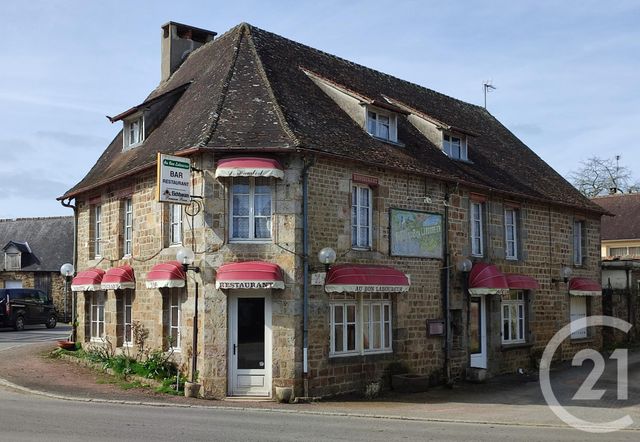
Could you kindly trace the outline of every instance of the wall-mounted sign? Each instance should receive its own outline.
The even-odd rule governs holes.
[[[157,162],[157,201],[162,202],[187,205],[191,203],[190,191],[191,175],[190,159],[158,153]]]
[[[403,256],[429,258],[437,258],[441,259],[443,256],[443,228],[442,215],[424,212],[396,209],[390,209],[390,254],[394,256]]]

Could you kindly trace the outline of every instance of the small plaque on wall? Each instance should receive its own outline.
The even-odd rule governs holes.
[[[445,334],[444,320],[437,319],[435,320],[427,320],[427,328],[428,336],[432,337],[437,336],[444,336]]]

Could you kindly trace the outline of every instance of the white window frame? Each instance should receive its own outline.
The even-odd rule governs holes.
[[[181,311],[182,307],[180,301],[181,293],[180,289],[174,288],[169,291],[168,298],[168,325],[167,329],[168,333],[168,340],[170,341],[175,337],[172,347],[174,352],[180,352],[181,348]],[[173,324],[174,317],[176,320],[176,325]]]
[[[373,214],[373,189],[369,186],[357,183],[352,183],[351,202],[351,245],[352,249],[365,250],[369,250],[372,248]],[[364,206],[361,202],[361,189],[366,189],[368,192],[368,197],[367,206]],[[361,209],[367,209],[366,226],[361,213]],[[367,229],[367,237],[362,239],[361,229]]]
[[[101,211],[102,205],[95,205],[93,211],[94,209],[94,257],[98,258],[102,255],[101,244],[101,233],[102,221],[101,219],[102,215]]]
[[[470,208],[470,227],[471,249],[471,256],[482,257],[484,254],[484,240],[483,236],[484,228],[483,218],[484,212],[483,208],[484,204],[479,201],[471,201]]]
[[[378,139],[397,143],[397,115],[390,112],[386,112],[370,107],[365,107],[365,117],[366,131],[372,136]],[[388,137],[381,136],[381,128],[386,125],[381,121],[380,116],[388,118]]]
[[[139,114],[124,121],[123,136],[123,147],[125,150],[141,145],[145,138],[145,131],[144,116],[143,114]]]
[[[272,242],[273,234],[273,220],[274,198],[274,187],[272,179],[268,178],[263,178],[269,181],[271,203],[269,216],[255,216],[255,207],[256,187],[255,183],[256,177],[235,177],[230,181],[229,196],[229,204],[230,208],[229,215],[229,222],[230,242],[246,242],[267,243]],[[248,216],[234,216],[234,186],[234,182],[239,179],[249,179],[249,192],[248,196],[249,202],[249,212]],[[249,232],[248,237],[244,238],[240,237],[234,237],[235,233],[233,225],[234,218],[249,218]],[[269,238],[255,238],[255,222],[256,218],[269,218]]]
[[[526,343],[527,326],[526,307],[526,297],[523,291],[509,292],[509,298],[502,299],[501,308],[501,326],[502,344],[513,344]],[[513,330],[513,322],[514,318],[516,323],[516,330]]]
[[[91,292],[90,301],[90,342],[104,342],[105,338],[105,303],[106,293],[103,291]]]
[[[518,209],[511,207],[504,208],[504,227],[505,233],[504,237],[505,243],[505,258],[508,260],[518,260]],[[509,212],[512,214],[512,222],[509,222],[508,217]],[[512,239],[509,239],[509,233],[511,233]]]
[[[575,266],[583,266],[583,237],[584,221],[580,220],[574,220],[573,227],[573,262]]]
[[[129,257],[132,255],[133,223],[133,209],[132,198],[128,198],[123,201],[123,257]]]
[[[333,299],[329,301],[330,311],[330,357],[340,357],[370,354],[389,353],[393,351],[393,336],[392,301],[389,295],[379,294],[361,294],[353,295],[345,294],[343,299]],[[348,326],[353,326],[355,330],[355,348],[347,348],[348,340]],[[342,326],[342,351],[336,351],[336,326]],[[355,322],[347,321],[348,317],[347,310],[349,306],[355,308]],[[372,343],[377,329],[380,337],[380,345],[374,347]],[[380,314],[379,321],[372,321],[372,312],[378,307]],[[342,317],[336,317],[336,307],[342,307]]]
[[[443,150],[447,156],[453,159],[457,160],[461,160],[468,161],[468,155],[467,138],[461,135],[443,132]],[[456,140],[459,144],[459,156],[454,156],[454,152],[451,150]]]
[[[131,289],[124,290],[122,301],[123,303],[123,346],[128,347],[133,346],[133,336],[132,325],[133,321],[132,312],[133,314],[132,308],[133,294]],[[127,322],[127,312],[129,319]]]
[[[169,209],[169,235],[170,245],[178,245],[182,244],[183,238],[183,220],[182,205],[178,204],[170,204]]]

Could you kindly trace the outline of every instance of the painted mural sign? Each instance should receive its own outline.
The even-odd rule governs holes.
[[[404,256],[430,258],[443,258],[443,228],[442,215],[425,212],[396,209],[390,209],[390,253],[394,256]]]

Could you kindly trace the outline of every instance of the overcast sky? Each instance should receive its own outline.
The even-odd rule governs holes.
[[[483,104],[483,82],[490,79],[497,89],[488,95],[488,110],[555,169],[565,176],[589,156],[611,157],[615,155],[640,178],[640,150],[635,144],[640,131],[640,1],[373,1],[193,1],[187,0],[123,1],[2,0],[0,6],[3,31],[0,46],[0,218],[63,215],[73,214],[55,200],[85,175],[121,127],[105,119],[141,102],[160,80],[160,25],[172,20],[222,33],[243,21],[297,41],[474,104]]]

